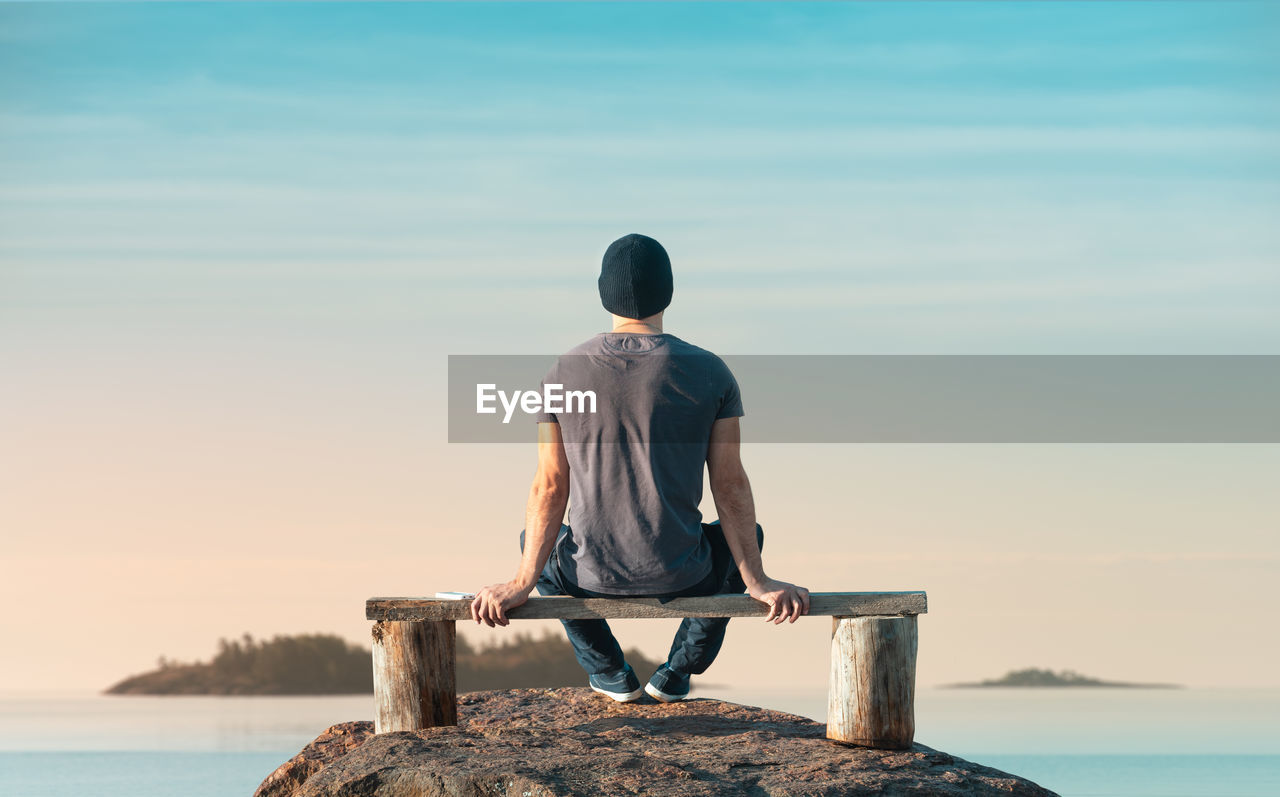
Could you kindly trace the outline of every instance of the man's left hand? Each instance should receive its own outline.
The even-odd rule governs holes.
[[[482,622],[491,627],[496,625],[505,626],[510,622],[505,612],[509,609],[524,604],[532,591],[532,587],[525,587],[513,581],[487,586],[480,590],[471,604],[472,619],[478,624]]]

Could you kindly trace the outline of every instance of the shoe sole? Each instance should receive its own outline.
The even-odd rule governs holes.
[[[668,703],[678,702],[686,698],[688,694],[680,695],[670,694],[663,692],[649,683],[644,687],[644,691],[652,697],[661,702]]]
[[[628,693],[620,692],[613,692],[603,689],[592,684],[588,684],[593,691],[604,695],[618,702],[626,703],[636,701],[644,694],[644,690],[640,689]]]

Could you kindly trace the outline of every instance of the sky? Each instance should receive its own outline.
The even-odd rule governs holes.
[[[594,282],[607,243],[630,231],[656,236],[672,255],[677,294],[665,318],[669,332],[724,354],[1280,354],[1280,102],[1280,11],[1268,3],[913,3],[0,4],[0,639],[0,689],[98,689],[157,660],[208,658],[219,637],[326,631],[367,643],[364,598],[479,587],[514,574],[534,446],[447,444],[444,408],[447,354],[557,354],[608,325]],[[744,450],[766,536],[766,569],[816,590],[928,589],[931,611],[921,619],[920,684],[978,679],[1023,666],[1070,668],[1101,677],[1225,686],[1276,686],[1275,582],[1280,573],[1280,450],[1270,445],[759,445]],[[810,619],[782,629],[735,620],[712,683],[824,687],[829,623]],[[661,658],[674,625],[637,620],[618,625],[623,642]],[[463,629],[479,643],[503,632]]]

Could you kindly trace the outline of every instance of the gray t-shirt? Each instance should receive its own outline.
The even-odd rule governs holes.
[[[588,591],[621,595],[656,594],[681,590],[699,582],[711,572],[711,550],[702,533],[700,505],[711,426],[717,419],[744,415],[737,381],[718,356],[669,334],[601,333],[568,351],[549,371],[542,384],[562,384],[565,391],[592,391],[596,398],[595,411],[543,412],[536,420],[559,423],[570,468],[569,534],[561,539],[556,553],[566,576]],[[579,402],[563,409],[580,410],[590,405]]]

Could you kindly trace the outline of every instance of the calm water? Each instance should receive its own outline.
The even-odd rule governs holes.
[[[1069,797],[1147,796],[1277,797],[1280,793],[1280,690],[921,690],[917,706],[918,742],[1026,777]],[[90,795],[97,797],[248,797],[263,777],[326,727],[337,722],[371,717],[370,698],[175,698],[0,695],[0,796],[19,797]],[[698,694],[824,718],[825,693],[706,689]]]

